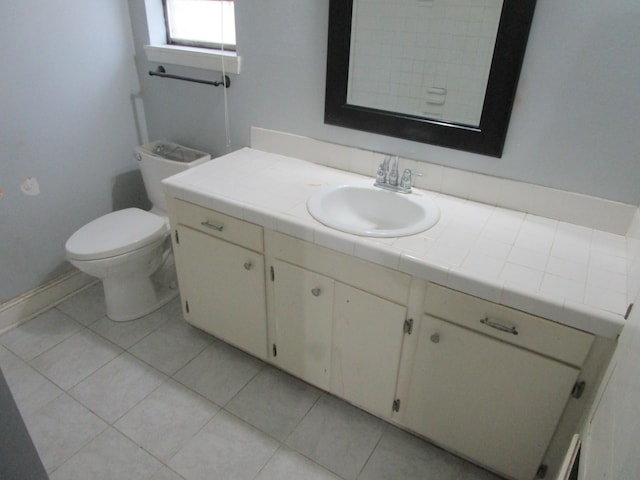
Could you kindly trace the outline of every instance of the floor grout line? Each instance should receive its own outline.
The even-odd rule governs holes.
[[[31,416],[65,395],[105,425],[103,429],[74,451],[67,454],[61,463],[48,472],[52,474],[73,459],[81,451],[109,429],[112,429],[133,445],[140,449],[158,462],[160,466],[153,472],[144,478],[149,479],[153,478],[166,468],[170,472],[188,480],[189,479],[170,466],[171,461],[178,455],[183,453],[203,431],[209,425],[223,412],[235,421],[241,422],[252,430],[260,433],[260,438],[266,438],[275,443],[277,447],[252,474],[251,479],[255,480],[266,474],[269,465],[282,455],[291,452],[305,461],[309,468],[317,468],[319,472],[326,472],[332,478],[346,480],[330,466],[324,465],[314,458],[299,450],[300,445],[292,446],[287,443],[316,409],[323,405],[323,399],[330,397],[338,400],[331,403],[333,408],[342,408],[346,405],[350,408],[356,408],[349,403],[299,379],[294,379],[317,391],[317,395],[311,389],[309,395],[316,395],[306,408],[303,414],[288,418],[295,420],[281,440],[272,433],[238,413],[232,411],[228,408],[243,395],[253,395],[257,394],[249,391],[250,385],[254,384],[262,374],[267,374],[268,369],[272,369],[280,374],[289,376],[288,373],[262,360],[255,372],[247,378],[242,385],[223,405],[219,405],[188,385],[181,382],[176,378],[182,370],[193,364],[204,351],[219,340],[209,336],[211,340],[199,347],[189,359],[176,370],[170,374],[164,372],[150,362],[139,357],[130,350],[145,339],[157,332],[170,322],[176,320],[169,316],[136,341],[133,345],[126,348],[90,327],[106,317],[102,316],[87,324],[81,322],[66,312],[58,310],[62,314],[74,321],[79,326],[77,330],[46,350],[38,354],[34,359],[83,331],[89,332],[97,338],[118,349],[117,355],[99,366],[68,388],[63,388],[45,374],[36,369],[29,361],[25,360],[3,344],[9,354],[32,370],[36,374],[60,390],[58,394],[29,414]],[[163,388],[167,386],[170,381],[201,401],[203,406],[209,404],[217,410],[207,420],[203,421],[178,444],[169,456],[162,458],[158,455],[152,453],[145,441],[139,442],[116,426],[125,417]],[[126,410],[111,421],[104,418],[97,412],[101,410],[85,398],[84,402],[71,393],[76,387],[101,371],[111,363],[123,357],[125,353],[138,364],[145,367],[145,373],[162,379],[142,397],[127,405]],[[379,448],[388,433],[394,426],[364,411],[376,421],[384,422],[372,447],[366,447],[366,457],[361,467],[354,478],[360,478],[367,467],[379,453]],[[233,357],[235,351],[242,352],[234,348],[229,353]],[[76,298],[76,303],[81,304],[82,298]],[[89,291],[88,287],[83,292]],[[89,294],[84,294],[91,299]],[[180,311],[175,315],[181,315]]]

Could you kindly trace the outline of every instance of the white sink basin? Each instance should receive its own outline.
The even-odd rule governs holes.
[[[318,221],[332,228],[345,232],[363,236],[378,237],[395,237],[412,235],[428,229],[438,222],[440,215],[439,206],[432,200],[416,193],[403,194],[382,190],[372,186],[342,185],[323,189],[312,195],[307,202],[307,210]]]

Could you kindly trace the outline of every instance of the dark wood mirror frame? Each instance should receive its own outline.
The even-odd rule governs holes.
[[[488,82],[479,127],[474,127],[403,114],[347,104],[347,92],[349,69],[353,0],[330,0],[325,105],[325,123],[360,130],[497,157],[501,157],[535,6],[537,0],[504,0]]]

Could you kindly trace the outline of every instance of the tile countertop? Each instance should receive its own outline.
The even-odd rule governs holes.
[[[395,238],[373,238],[347,234],[325,226],[311,217],[306,208],[307,198],[323,186],[359,183],[372,184],[374,179],[293,158],[244,148],[181,173],[162,182],[167,195],[199,205],[341,252],[375,263],[472,295],[546,318],[605,337],[615,338],[623,328],[626,308],[626,237],[581,226],[427,191],[414,189],[414,194],[432,197],[440,207],[442,217],[434,227],[417,235]]]

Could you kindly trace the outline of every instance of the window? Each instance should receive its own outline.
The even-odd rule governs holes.
[[[235,30],[234,1],[230,0],[163,0],[167,35],[167,44],[191,46],[227,50],[235,50],[236,45]]]

